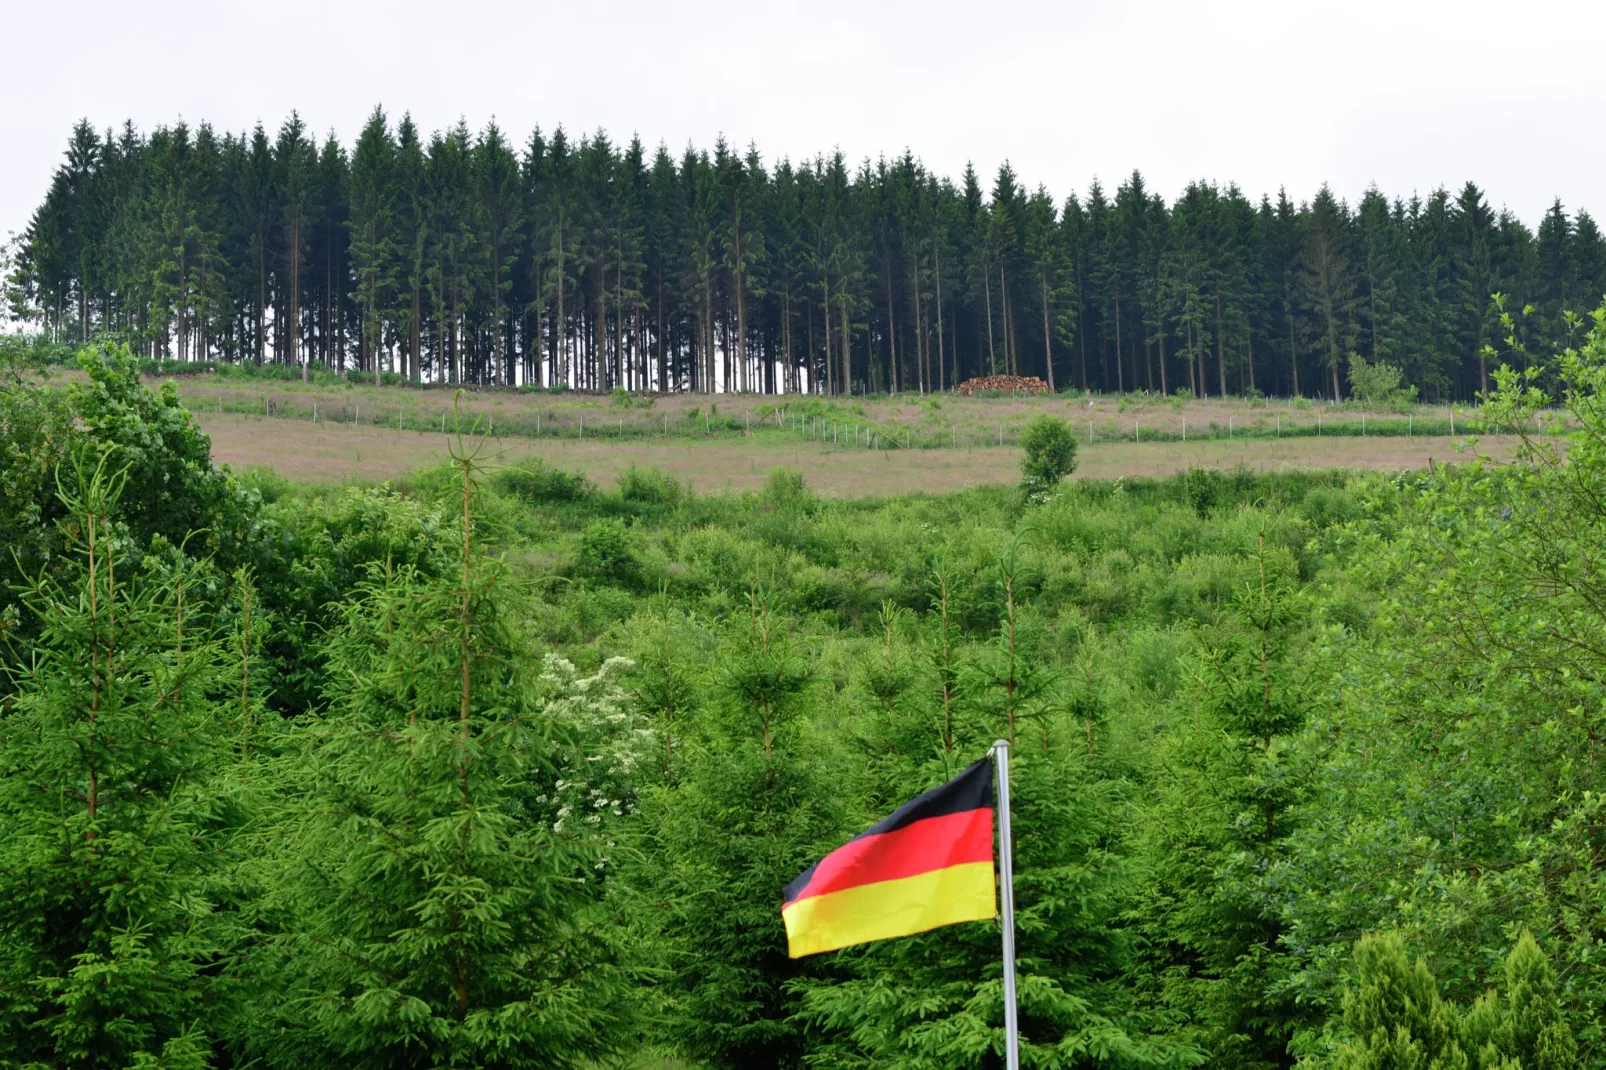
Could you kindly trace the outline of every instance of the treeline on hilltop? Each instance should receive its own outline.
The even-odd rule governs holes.
[[[418,380],[591,389],[885,392],[944,389],[972,375],[1039,375],[1060,389],[1342,396],[1351,353],[1396,367],[1429,400],[1486,392],[1490,367],[1509,351],[1492,294],[1504,294],[1537,353],[1565,344],[1578,327],[1569,310],[1594,306],[1606,290],[1606,242],[1591,215],[1555,204],[1534,232],[1508,211],[1494,211],[1477,185],[1392,199],[1373,187],[1352,207],[1324,186],[1309,201],[1247,196],[1234,185],[1193,182],[1170,205],[1135,171],[1111,193],[1095,180],[1082,197],[1025,188],[1006,162],[988,184],[969,167],[957,183],[932,173],[910,154],[851,165],[841,154],[765,163],[756,147],[670,150],[535,130],[521,148],[493,122],[476,135],[463,123],[426,137],[406,115],[395,125],[377,108],[352,147],[314,136],[295,113],[272,137],[261,125],[242,135],[178,123],[142,134],[130,123],[102,134],[80,121],[47,194],[23,235],[8,285],[12,313],[69,342],[115,333],[151,358],[333,366]]]

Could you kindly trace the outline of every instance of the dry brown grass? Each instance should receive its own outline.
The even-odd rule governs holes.
[[[1014,448],[895,450],[836,449],[808,441],[758,437],[627,441],[506,438],[492,444],[502,464],[536,456],[563,469],[581,471],[608,487],[627,466],[656,467],[692,483],[699,492],[738,491],[759,487],[772,468],[789,467],[804,471],[816,492],[837,497],[872,497],[914,492],[943,493],[983,484],[1012,484],[1019,479],[1020,452]],[[403,431],[368,425],[335,424],[207,412],[197,413],[213,442],[214,458],[241,468],[264,464],[296,482],[319,483],[393,478],[446,459],[449,438],[436,432]],[[1441,461],[1462,459],[1449,439],[1347,438],[1168,443],[1101,443],[1081,449],[1078,479],[1168,475],[1192,466],[1231,468],[1241,465],[1259,471],[1337,467],[1394,470],[1424,467],[1430,458]],[[1502,437],[1480,439],[1480,450],[1496,457],[1507,455],[1516,440]]]

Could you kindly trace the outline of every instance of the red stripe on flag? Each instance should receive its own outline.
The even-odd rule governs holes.
[[[818,863],[808,884],[789,903],[862,885],[905,878],[964,863],[993,860],[993,811],[990,806],[923,819],[886,833],[863,836],[834,851]]]

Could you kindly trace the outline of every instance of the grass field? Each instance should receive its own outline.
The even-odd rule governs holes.
[[[503,464],[535,456],[609,486],[629,466],[660,468],[704,492],[756,489],[777,466],[802,469],[817,492],[832,496],[876,496],[913,492],[939,493],[1019,479],[1019,436],[1033,416],[1050,412],[1071,421],[1081,445],[1077,478],[1165,476],[1190,467],[1247,468],[1256,471],[1332,468],[1400,470],[1460,459],[1466,434],[1481,431],[1475,409],[1419,405],[1405,411],[1370,410],[1358,404],[1140,396],[965,397],[956,395],[850,398],[677,395],[623,400],[597,395],[443,390],[334,383],[316,384],[197,375],[169,380],[212,438],[215,458],[241,469],[265,465],[298,482],[329,483],[391,479],[445,459],[456,421],[492,433],[492,450]],[[1478,451],[1499,458],[1509,453],[1516,438],[1484,433]],[[56,378],[78,378],[77,372],[55,372]]]
[[[830,496],[876,496],[913,492],[941,493],[986,483],[1013,483],[1019,479],[1020,451],[1013,446],[906,450],[837,447],[801,438],[753,435],[733,438],[677,439],[494,438],[489,449],[503,464],[537,456],[562,469],[582,471],[606,487],[628,466],[661,468],[704,492],[758,488],[771,468],[785,467],[803,470],[815,491]],[[317,423],[203,410],[197,415],[213,442],[215,459],[242,468],[268,466],[296,482],[319,483],[392,478],[445,459],[451,438],[436,431],[410,431],[365,424]],[[1423,467],[1430,460],[1458,460],[1456,442],[1446,438],[1305,438],[1173,442],[1099,442],[1082,448],[1076,477],[1104,479],[1171,474],[1191,466],[1231,468],[1241,465],[1257,471],[1343,467],[1392,470]],[[1489,437],[1480,440],[1480,449],[1498,457],[1510,449],[1513,438]]]
[[[1309,401],[1169,398],[1150,396],[963,397],[958,395],[851,398],[680,395],[630,398],[624,403],[598,395],[465,391],[460,411],[506,434],[530,437],[696,438],[782,430],[795,437],[868,447],[890,442],[915,448],[949,448],[1009,444],[1035,415],[1048,411],[1068,418],[1084,441],[1168,441],[1319,436],[1324,433],[1404,437],[1467,433],[1477,414],[1462,407],[1418,406],[1400,412],[1373,410],[1352,402],[1337,406]],[[318,385],[196,376],[173,380],[182,398],[195,412],[233,413],[416,429],[449,425],[455,396],[448,390],[341,385]]]

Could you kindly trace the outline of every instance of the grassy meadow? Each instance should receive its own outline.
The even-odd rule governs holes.
[[[244,378],[233,368],[221,375],[145,376],[153,389],[170,382],[212,440],[214,458],[242,470],[263,465],[299,483],[391,480],[446,458],[458,420],[493,439],[499,464],[537,457],[610,487],[629,467],[656,467],[698,491],[758,490],[770,469],[786,466],[805,473],[814,492],[831,497],[935,493],[1013,482],[1018,478],[1021,434],[1032,419],[1045,414],[1065,418],[1080,443],[1076,479],[1161,478],[1198,467],[1270,473],[1332,469],[1399,471],[1460,459],[1470,439],[1489,457],[1506,458],[1518,440],[1468,406],[1330,404],[1299,399],[1196,399],[1142,395],[1018,397],[910,396],[846,399],[744,395],[597,395],[491,390],[464,392],[352,383],[320,372],[317,382]],[[66,382],[77,372],[56,372]]]

